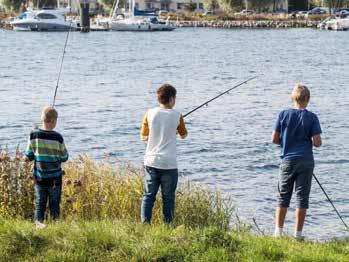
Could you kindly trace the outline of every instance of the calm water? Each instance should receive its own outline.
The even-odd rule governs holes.
[[[85,34],[74,32],[70,36],[57,103],[60,116],[57,130],[63,133],[72,156],[85,153],[97,159],[109,156],[115,159],[127,160],[141,167],[145,145],[139,141],[139,126],[145,110],[156,105],[155,90],[160,83],[169,82],[178,89],[177,109],[185,113],[200,103],[239,82],[256,74],[260,75],[259,79],[239,88],[192,115],[186,119],[190,135],[186,141],[179,142],[179,166],[181,175],[199,183],[220,188],[235,201],[239,213],[249,224],[254,216],[264,231],[272,232],[278,170],[278,148],[269,142],[274,120],[278,111],[290,105],[289,95],[295,82],[301,81],[310,86],[313,95],[309,109],[317,113],[322,124],[324,144],[320,150],[316,150],[316,173],[326,189],[345,218],[349,223],[349,142],[347,138],[349,133],[349,32],[329,32],[303,29],[281,30],[234,30],[180,29],[173,32],[147,33],[104,32]],[[51,103],[66,33],[27,33],[0,31],[0,146],[8,146],[12,151],[18,144],[23,150],[32,124],[38,120],[42,106]],[[314,182],[311,197],[311,206],[305,229],[306,236],[322,239],[347,236],[341,224],[318,186]],[[287,215],[287,228],[293,233],[293,212]]]

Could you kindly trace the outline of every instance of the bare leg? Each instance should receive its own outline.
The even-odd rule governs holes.
[[[299,232],[302,231],[304,224],[306,213],[307,209],[303,208],[297,208],[296,211],[296,219],[295,230]]]
[[[277,207],[275,214],[275,228],[283,228],[286,215],[287,212],[287,208],[283,207]]]

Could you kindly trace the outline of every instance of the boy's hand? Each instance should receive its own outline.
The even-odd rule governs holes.
[[[273,131],[271,138],[272,143],[278,144],[279,146],[280,142],[280,133],[276,131]]]
[[[26,162],[30,162],[31,161],[27,156],[23,156],[22,159],[22,160]]]

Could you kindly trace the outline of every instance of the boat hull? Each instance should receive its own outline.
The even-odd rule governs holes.
[[[161,24],[141,23],[130,23],[116,22],[112,22],[110,25],[110,29],[113,31],[144,31],[142,32],[149,31],[171,31],[175,29],[175,26],[167,24]]]
[[[38,21],[15,21],[11,23],[13,30],[18,31],[61,31],[78,30],[78,27],[69,23],[54,23]]]

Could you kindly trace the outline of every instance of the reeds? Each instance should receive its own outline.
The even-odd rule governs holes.
[[[93,220],[98,219],[120,219],[134,221],[140,221],[140,208],[143,188],[142,171],[126,163],[120,165],[112,164],[107,161],[96,162],[86,156],[80,156],[70,161],[64,166],[63,187],[61,207],[61,215],[63,219]],[[32,219],[34,211],[34,186],[32,176],[32,164],[23,161],[21,154],[18,150],[12,158],[6,150],[0,154],[0,217],[22,219]],[[192,185],[186,182],[181,184],[177,192],[175,224],[193,227],[215,226],[221,228],[228,228],[232,218],[232,206],[230,201],[223,200],[222,195],[217,191],[211,191],[206,188],[196,185]],[[153,224],[162,223],[161,201],[157,201],[153,211]]]

